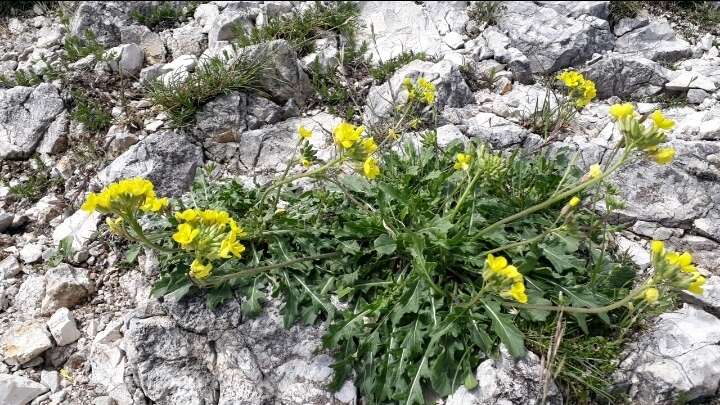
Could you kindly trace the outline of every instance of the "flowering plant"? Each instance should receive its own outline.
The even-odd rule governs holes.
[[[315,134],[301,126],[296,149],[281,177],[252,191],[233,181],[208,182],[202,175],[192,191],[193,208],[155,196],[151,182],[141,179],[124,180],[88,197],[83,209],[109,214],[108,227],[114,232],[165,254],[154,294],[180,297],[196,288],[207,291],[209,304],[217,305],[238,290],[244,298],[242,309],[250,315],[258,312],[267,293],[283,295],[283,315],[287,326],[297,321],[311,323],[322,317],[330,322],[324,344],[336,355],[334,387],[338,387],[353,374],[367,403],[402,401],[408,404],[425,402],[425,386],[444,396],[463,384],[471,390],[476,384],[473,368],[501,342],[518,358],[526,353],[524,334],[556,312],[568,314],[580,332],[588,333],[645,311],[681,289],[700,294],[704,281],[688,253],[678,254],[653,241],[651,248],[655,274],[646,280],[636,280],[633,267],[608,249],[608,228],[591,208],[603,196],[605,180],[630,160],[648,157],[662,165],[672,160],[674,150],[660,146],[673,124],[658,111],[645,120],[629,105],[615,105],[609,111],[623,136],[608,160],[581,171],[563,156],[530,158],[491,152],[484,145],[454,143],[440,149],[428,135],[420,146],[389,135],[378,139],[361,126],[343,122],[332,131],[337,153],[326,161],[318,158],[310,141]],[[434,103],[434,87],[420,80],[407,84],[410,102]],[[580,102],[591,95],[591,86],[565,75]],[[143,216],[159,217],[159,225],[149,233],[140,224]],[[295,185],[302,178],[323,185],[308,190]]]

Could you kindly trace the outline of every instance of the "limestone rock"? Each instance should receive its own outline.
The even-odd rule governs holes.
[[[124,379],[126,360],[124,352],[121,348],[123,337],[120,331],[123,324],[122,320],[114,320],[104,330],[96,335],[91,345],[88,360],[91,370],[90,381],[105,388],[109,396],[110,402],[114,401],[118,405],[137,405],[134,400],[129,386],[125,383]]]
[[[676,77],[664,85],[668,90],[675,91],[686,91],[690,89],[697,89],[704,90],[708,92],[712,92],[715,91],[716,87],[714,82],[708,78],[698,73],[693,72],[683,71]]]
[[[39,396],[48,391],[48,388],[42,384],[21,376],[6,374],[0,374],[0,402],[4,405],[26,405]]]
[[[194,177],[197,166],[203,163],[203,157],[201,149],[189,141],[187,137],[170,130],[154,133],[131,147],[98,174],[96,181],[102,186],[124,178],[130,178],[138,176],[147,178],[154,183],[157,194],[163,196],[176,196],[188,189]]]
[[[20,251],[20,259],[26,264],[32,264],[38,262],[42,257],[43,248],[41,244],[35,243],[29,243],[24,245]]]
[[[445,107],[460,107],[473,101],[472,91],[466,83],[458,67],[448,60],[443,60],[437,63],[415,60],[400,69],[386,82],[381,85],[372,87],[369,91],[364,112],[366,122],[371,124],[380,121],[391,113],[395,104],[393,100],[397,103],[404,103],[407,98],[407,91],[402,87],[402,83],[405,78],[416,79],[423,77],[434,84],[437,90],[436,99],[436,106],[440,111]]]
[[[45,294],[41,306],[41,313],[48,315],[63,307],[69,308],[79,303],[87,297],[94,289],[94,285],[88,276],[88,270],[76,268],[66,264],[62,264],[58,266],[50,269],[46,272],[46,283]]]
[[[29,362],[53,346],[46,329],[44,323],[31,321],[25,323],[19,324],[12,327],[3,335],[0,347],[2,353],[3,361],[11,365],[21,365]]]
[[[58,93],[57,89],[49,83],[43,83],[34,88],[18,86],[8,89],[0,89],[0,159],[24,159],[31,155],[39,144],[48,128],[55,118],[63,109],[63,102]]]
[[[158,33],[153,32],[147,27],[143,25],[133,25],[120,28],[121,42],[124,44],[136,44],[141,48],[148,64],[161,63],[165,61],[166,51],[163,41]]]
[[[190,25],[177,28],[170,31],[165,31],[161,34],[166,46],[173,58],[175,58],[186,55],[200,56],[207,47],[207,40],[204,34],[198,31],[197,27],[196,27]]]
[[[666,20],[660,20],[647,23],[640,27],[623,34],[615,41],[615,51],[620,53],[637,54],[649,59],[656,61],[675,62],[681,59],[688,58],[692,54],[690,44],[686,41],[677,37],[674,31],[670,25]]]
[[[90,239],[95,236],[100,218],[100,214],[97,212],[89,213],[83,210],[79,210],[66,219],[53,231],[52,236],[55,244],[59,244],[64,239],[70,237],[72,240],[72,249],[75,251],[81,250]]]
[[[498,18],[498,28],[506,32],[511,41],[511,45],[519,50],[527,56],[533,73],[545,73],[554,72],[563,68],[579,64],[589,59],[593,54],[612,49],[614,39],[607,21],[585,14],[576,18],[564,17],[552,8],[538,6],[531,2],[504,2],[506,8]]]
[[[485,360],[477,368],[476,376],[479,386],[469,392],[463,385],[447,399],[446,405],[484,405],[507,404],[526,404],[531,405],[540,404],[543,391],[543,368],[539,358],[530,351],[525,358],[518,361],[512,357],[505,346],[501,344],[498,358]],[[546,404],[557,405],[563,405],[563,398],[554,382],[550,382]]]
[[[578,17],[585,14],[593,16],[604,20],[608,19],[610,13],[609,6],[611,1],[584,1],[578,2],[556,1],[538,1],[542,6],[552,8],[560,14],[566,17]]]
[[[633,99],[640,99],[660,93],[671,77],[671,72],[656,62],[642,57],[612,53],[603,56],[583,70],[584,74],[596,83],[597,97],[601,99],[617,96],[624,100]]]
[[[685,401],[716,395],[719,382],[717,378],[720,372],[720,319],[686,304],[679,310],[660,315],[652,324],[649,330],[637,337],[627,350],[626,356],[620,364],[617,379],[618,384],[627,390],[632,402],[639,405],[662,404],[673,404],[681,398]]]
[[[12,278],[19,274],[22,268],[16,256],[14,255],[10,255],[0,261],[0,281]]]
[[[67,308],[60,308],[51,316],[47,323],[48,328],[58,346],[65,346],[74,342],[81,337],[81,333],[77,328],[74,316]]]
[[[144,54],[142,49],[137,45],[133,43],[125,44],[107,50],[104,55],[108,60],[109,65],[113,72],[116,72],[126,77],[136,77],[140,72],[143,66]]]
[[[12,301],[13,307],[21,313],[25,317],[31,317],[37,313],[40,307],[45,293],[46,280],[44,276],[40,274],[29,274],[24,280]]]
[[[68,113],[65,111],[61,111],[52,122],[49,126],[42,140],[36,149],[38,153],[52,155],[64,152],[67,148],[67,140],[69,120]]]

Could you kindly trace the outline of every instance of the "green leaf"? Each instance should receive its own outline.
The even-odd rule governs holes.
[[[221,286],[208,290],[207,300],[207,304],[210,309],[214,309],[225,301],[233,296],[232,289],[228,284],[222,284]]]
[[[125,254],[124,261],[124,263],[128,264],[132,264],[135,263],[140,252],[142,247],[140,244],[132,244],[127,250]]]
[[[478,386],[478,382],[474,374],[472,373],[468,373],[464,381],[464,387],[469,391],[473,390],[474,389]]]
[[[540,246],[543,252],[544,257],[548,259],[557,271],[562,272],[567,270],[584,268],[584,263],[576,257],[565,253],[564,248],[556,245],[541,244]]]
[[[522,308],[520,311],[520,315],[529,320],[535,322],[544,322],[550,314],[551,312],[547,310],[533,309],[526,309]],[[550,305],[552,304],[550,300],[543,298],[541,295],[534,291],[528,291],[528,304]]]
[[[500,305],[496,303],[483,301],[483,305],[492,321],[492,328],[509,351],[515,358],[523,358],[527,352],[524,343],[524,339],[522,334],[509,316],[500,313]]]
[[[243,313],[247,316],[252,317],[257,316],[262,310],[262,302],[264,301],[265,295],[259,290],[258,285],[258,279],[261,277],[255,277],[253,280],[253,284],[246,289],[245,294],[244,300],[241,305],[241,309]]]
[[[374,240],[374,247],[377,252],[379,256],[390,255],[395,252],[397,246],[396,242],[392,239],[386,234],[382,234]]]

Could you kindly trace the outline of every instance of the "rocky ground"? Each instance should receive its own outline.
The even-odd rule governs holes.
[[[168,115],[150,101],[144,88],[151,79],[185,77],[209,57],[231,51],[232,26],[256,27],[281,14],[296,13],[309,5],[298,2],[215,2],[173,2],[165,3],[188,14],[172,23],[149,28],[130,18],[132,12],[159,2],[65,2],[52,11],[39,6],[1,22],[0,74],[10,78],[18,72],[33,72],[44,80],[0,88],[0,404],[8,404],[337,404],[362,403],[351,380],[338,392],[327,391],[333,358],[318,350],[324,325],[283,327],[277,303],[272,300],[259,318],[243,319],[236,299],[211,312],[200,297],[177,301],[149,298],[149,289],[158,272],[155,257],[141,252],[138,262],[127,259],[123,243],[109,235],[99,216],[77,211],[86,192],[124,177],[145,176],[153,181],[161,194],[178,196],[186,191],[198,168],[214,161],[223,175],[265,179],[282,169],[300,125],[328,133],[342,118],[314,98],[309,64],[317,58],[326,69],[336,69],[343,41],[331,32],[319,39],[314,53],[300,58],[285,40],[277,40],[262,49],[275,79],[262,96],[233,90],[204,103],[191,126],[173,130]],[[665,240],[669,247],[692,251],[700,269],[708,275],[706,293],[702,298],[684,297],[678,308],[651,321],[619,360],[617,384],[635,404],[709,403],[718,398],[720,373],[720,38],[684,20],[679,30],[674,17],[641,12],[636,17],[612,18],[608,1],[568,2],[550,1],[508,2],[491,25],[470,17],[468,2],[365,2],[360,5],[360,40],[368,40],[374,62],[386,61],[404,51],[423,52],[433,59],[409,61],[386,81],[361,78],[353,84],[361,99],[365,122],[372,123],[392,108],[387,98],[405,77],[426,77],[438,86],[439,142],[476,137],[499,149],[536,147],[545,140],[525,126],[525,118],[546,95],[540,77],[572,66],[596,82],[599,97],[553,140],[550,148],[580,150],[582,163],[601,160],[618,135],[606,114],[610,103],[634,100],[642,113],[661,106],[678,124],[669,136],[678,157],[667,167],[641,162],[625,168],[615,179],[625,206],[614,221],[627,225],[615,241],[641,269],[649,267],[648,239]],[[503,350],[499,358],[485,361],[477,369],[478,388],[469,392],[461,387],[445,404],[531,403],[541,389],[542,361],[534,354],[516,363]],[[112,126],[95,131],[79,113],[79,98],[70,88],[81,89],[107,104]],[[62,65],[68,37],[84,35],[90,29],[102,51]],[[549,393],[550,403],[564,403],[555,386]],[[332,147],[328,136],[315,140],[319,149]],[[63,69],[62,78],[50,73]]]

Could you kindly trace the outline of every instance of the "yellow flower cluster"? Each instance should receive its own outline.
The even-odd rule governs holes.
[[[333,134],[335,141],[346,154],[346,155],[363,162],[361,170],[364,175],[369,179],[374,179],[380,175],[380,168],[377,161],[372,155],[379,149],[373,137],[369,137],[361,138],[365,131],[365,126],[356,126],[346,122],[342,122],[333,130]]]
[[[145,212],[157,212],[168,206],[169,202],[167,198],[157,198],[155,194],[152,182],[142,178],[132,178],[113,183],[104,188],[100,193],[90,193],[81,208],[83,210],[87,212],[98,211],[102,213],[114,213],[120,215],[124,215],[130,212],[136,212],[138,209]]]
[[[425,78],[421,77],[414,82],[410,78],[406,77],[403,81],[403,86],[408,92],[408,101],[413,102],[411,101],[419,100],[428,105],[434,104],[436,100],[436,86]]]
[[[498,292],[503,298],[511,298],[521,303],[527,303],[528,299],[525,290],[524,278],[514,265],[509,265],[506,258],[502,256],[495,257],[490,253],[486,260],[483,275],[485,282],[485,287]]]
[[[697,295],[702,295],[705,279],[693,264],[691,254],[687,252],[682,253],[666,250],[664,243],[661,241],[651,241],[651,249],[652,261],[655,271],[652,281],[655,285],[666,283],[674,287],[686,290]],[[655,287],[647,288],[644,294],[644,299],[651,303],[657,301],[659,293]]]
[[[472,155],[463,153],[458,153],[455,158],[456,158],[455,164],[454,165],[454,169],[456,170],[460,170],[467,171],[469,168],[471,164],[472,160]]]
[[[182,249],[194,252],[195,258],[191,265],[190,275],[194,278],[202,280],[210,275],[213,267],[212,260],[235,257],[239,258],[246,248],[236,239],[245,235],[243,229],[238,226],[236,222],[226,211],[214,210],[187,209],[174,214],[179,223],[176,232],[172,235],[172,239],[179,244]]]
[[[649,115],[651,126],[646,126],[642,125],[636,113],[633,105],[629,103],[611,105],[609,110],[609,114],[618,124],[619,129],[641,150],[645,152],[651,159],[660,164],[667,164],[671,162],[675,155],[675,149],[670,147],[658,147],[659,144],[667,140],[665,132],[671,129],[675,126],[675,122],[667,118],[658,109]]]
[[[563,82],[564,85],[568,88],[570,97],[575,103],[576,107],[581,109],[588,105],[597,95],[595,83],[591,80],[587,79],[579,72],[571,70],[568,70],[558,74],[557,79]]]

